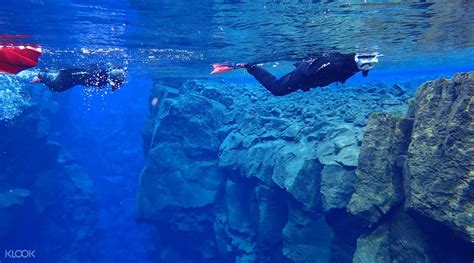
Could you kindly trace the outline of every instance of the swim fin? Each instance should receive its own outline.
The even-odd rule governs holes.
[[[0,72],[12,74],[16,74],[20,72],[29,68],[35,67],[38,63],[39,58],[42,53],[42,48],[38,46],[30,45],[0,45]]]
[[[218,74],[232,70],[242,68],[241,64],[223,63],[217,63],[212,65],[213,69],[213,71],[209,74]]]

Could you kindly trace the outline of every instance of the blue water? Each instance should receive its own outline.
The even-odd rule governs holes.
[[[2,75],[0,79],[0,147],[3,151],[0,163],[0,191],[4,200],[0,202],[0,262],[100,262],[104,263],[159,262],[160,255],[167,254],[156,246],[156,229],[147,224],[137,223],[135,217],[139,177],[145,164],[146,146],[142,139],[142,128],[150,111],[150,92],[156,80],[171,78],[185,80],[194,79],[223,80],[230,85],[253,85],[255,89],[264,89],[243,70],[217,76],[209,76],[210,64],[223,61],[250,62],[281,63],[272,69],[276,75],[282,75],[292,69],[291,64],[309,55],[323,51],[353,52],[358,51],[378,51],[384,55],[367,79],[355,75],[346,85],[358,86],[370,83],[386,83],[413,82],[414,86],[439,77],[451,77],[454,73],[474,70],[474,1],[366,1],[270,0],[212,0],[196,1],[162,0],[0,0],[0,42],[33,43],[42,45],[45,51],[36,70],[78,67],[92,64],[127,66],[127,84],[115,92],[79,87],[63,93],[52,93],[43,86],[28,83],[26,78]],[[3,249],[34,249],[39,256],[33,260],[3,259]],[[19,188],[28,190],[29,194],[15,194],[14,198],[6,193]],[[91,179],[64,179],[75,174],[86,174]],[[80,171],[64,172],[65,167],[79,167]],[[181,240],[170,237],[170,242],[185,242]]]

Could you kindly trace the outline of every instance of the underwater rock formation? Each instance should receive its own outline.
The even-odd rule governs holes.
[[[474,156],[474,127],[473,118],[474,72],[455,75],[453,79],[441,79],[425,83],[420,87],[405,119],[384,114],[375,114],[371,117],[361,150],[357,172],[356,190],[352,197],[347,209],[352,215],[365,222],[365,231],[358,239],[353,262],[472,262],[474,258],[473,218],[474,206],[474,178],[472,173]]]
[[[273,97],[252,85],[228,85],[223,82],[204,80],[185,81],[167,80],[156,83],[150,99],[157,98],[160,103],[150,109],[151,113],[144,130],[144,147],[148,162],[141,176],[137,210],[137,219],[156,225],[156,244],[161,254],[155,256],[163,262],[442,262],[469,262],[473,260],[472,217],[473,201],[472,164],[473,154],[472,97],[474,73],[458,74],[451,80],[443,79],[423,84],[404,118],[412,91],[395,84],[391,89],[382,84],[346,89],[342,94],[338,88],[317,90],[307,94],[293,94],[282,99]],[[373,114],[368,118],[372,111],[391,112]]]
[[[92,240],[96,219],[94,194],[92,182],[82,167],[72,161],[68,156],[53,139],[49,129],[49,120],[57,108],[57,103],[51,99],[49,92],[43,92],[38,89],[27,89],[22,91],[27,95],[28,101],[21,100],[21,107],[12,118],[0,119],[0,137],[3,138],[0,143],[0,212],[0,248],[5,249],[27,249],[36,250],[36,259],[40,262],[75,262],[82,255],[89,255],[96,252]],[[8,107],[16,108],[20,105],[9,105]],[[92,257],[89,262],[94,262]]]
[[[359,157],[359,164],[356,171],[357,179],[356,184],[356,189],[347,207],[349,212],[354,215],[365,221],[367,225],[371,225],[376,222],[393,208],[399,205],[404,200],[402,170],[400,158],[406,155],[411,133],[411,128],[412,122],[386,113],[381,114],[373,114],[369,120],[369,124],[366,131]]]
[[[348,230],[354,223],[347,221],[341,223],[348,214],[345,209],[355,189],[359,152],[368,117],[372,111],[387,111],[399,114],[405,114],[413,90],[404,90],[403,94],[392,95],[388,86],[377,84],[359,87],[333,87],[289,95],[283,98],[272,96],[263,89],[252,84],[233,85],[213,80],[189,80],[156,80],[151,96],[150,118],[145,123],[143,134],[146,165],[141,176],[137,207],[137,219],[156,226],[156,245],[160,253],[155,257],[161,262],[289,262],[346,262],[352,259],[357,238],[364,226]],[[346,217],[355,222],[354,217]]]
[[[456,75],[452,80],[442,79],[425,84],[419,89],[416,100],[413,105],[412,116],[408,116],[414,119],[412,139],[408,153],[410,157],[407,163],[407,198],[406,205],[409,210],[444,224],[468,241],[474,244],[474,124],[473,120],[474,116],[474,73]]]
[[[348,203],[351,198],[351,194],[354,193],[355,180],[356,178],[355,171],[347,169],[339,165],[326,165],[321,172],[321,187],[320,191],[323,211],[326,212],[335,209],[342,209],[346,207]]]

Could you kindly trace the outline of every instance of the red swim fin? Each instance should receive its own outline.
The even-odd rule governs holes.
[[[29,45],[0,45],[0,72],[12,74],[16,74],[20,72],[29,68],[35,67],[38,63],[39,58],[42,53],[41,47]]]
[[[232,64],[221,64],[217,63],[212,65],[213,69],[213,71],[209,74],[217,74],[240,68],[238,65]]]

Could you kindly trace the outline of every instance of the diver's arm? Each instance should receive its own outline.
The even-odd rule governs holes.
[[[294,72],[298,74],[298,75],[307,76],[310,74],[310,65],[312,64],[306,61],[304,61],[294,64],[296,68],[295,68]]]

